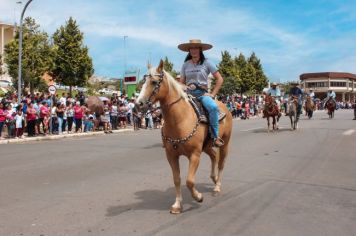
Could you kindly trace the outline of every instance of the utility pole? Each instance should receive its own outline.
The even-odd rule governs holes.
[[[22,34],[23,20],[24,14],[28,6],[32,1],[33,0],[28,0],[28,1],[24,7],[21,15],[20,22],[19,42],[19,50],[18,67],[18,101],[21,101],[22,93],[21,95],[22,83],[22,77],[21,79],[22,73],[21,75],[22,71]]]

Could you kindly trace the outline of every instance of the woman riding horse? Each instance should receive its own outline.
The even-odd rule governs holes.
[[[166,152],[166,156],[172,170],[174,183],[176,191],[176,198],[170,212],[176,214],[182,212],[182,199],[179,157],[183,155],[189,158],[189,166],[186,184],[191,193],[192,197],[199,202],[203,202],[203,195],[195,188],[195,177],[197,169],[199,165],[201,153],[204,152],[209,155],[211,162],[211,172],[210,177],[215,185],[213,192],[218,194],[221,190],[221,182],[222,174],[228,152],[229,143],[232,130],[232,118],[231,114],[223,103],[216,101],[219,110],[226,113],[226,117],[220,121],[218,134],[223,145],[218,148],[213,148],[216,144],[215,140],[208,138],[209,128],[206,124],[200,123],[200,119],[197,115],[194,108],[190,102],[189,98],[183,89],[183,85],[178,82],[168,73],[163,70],[163,62],[162,60],[157,68],[153,68],[149,67],[148,75],[145,76],[145,81],[139,96],[136,102],[141,105],[148,105],[159,101],[165,122],[161,130],[162,141]],[[218,92],[214,89],[213,94]]]
[[[224,144],[222,140],[218,135],[219,131],[219,123],[218,119],[219,114],[219,110],[214,98],[217,94],[223,83],[223,79],[217,68],[206,59],[203,53],[204,50],[212,49],[212,45],[203,43],[199,40],[190,40],[189,43],[184,43],[179,45],[178,48],[183,51],[188,53],[185,59],[185,62],[182,67],[180,77],[180,82],[187,85],[188,93],[195,97],[199,99],[209,114],[209,118],[210,126],[212,130],[212,134],[214,141],[214,145],[218,147],[222,146]],[[213,91],[210,94],[208,91],[208,75],[211,73],[216,80],[216,84]]]

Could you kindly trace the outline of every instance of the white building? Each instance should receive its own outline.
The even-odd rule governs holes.
[[[3,70],[6,72],[6,66],[4,63],[4,51],[5,45],[13,40],[15,35],[15,26],[13,25],[7,24],[0,22],[0,54],[2,55],[1,59],[2,57]],[[5,75],[0,76],[0,80],[6,80],[10,82],[11,82],[11,77],[6,73],[5,74]]]
[[[317,98],[323,99],[326,97],[326,93],[331,89],[336,93],[336,100],[338,101],[351,102],[355,101],[356,97],[356,74],[347,73],[339,72],[321,72],[319,73],[308,73],[300,75],[301,84],[305,91],[310,91],[308,90],[313,89],[315,94]]]

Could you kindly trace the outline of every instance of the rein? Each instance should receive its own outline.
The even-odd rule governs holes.
[[[165,136],[163,132],[163,126],[161,129],[161,135],[163,140],[173,145],[173,147],[175,150],[177,149],[179,144],[183,144],[189,141],[196,133],[201,121],[200,117],[197,115],[197,120],[195,125],[193,129],[189,135],[183,138],[173,138]],[[179,99],[168,105],[170,106],[177,103],[178,102],[183,98],[181,96]],[[199,113],[198,109],[197,107],[193,105],[193,109],[195,110],[196,114],[200,114]]]
[[[187,136],[183,138],[173,138],[165,136],[163,132],[163,126],[161,129],[161,135],[163,140],[171,144],[172,144],[174,149],[177,149],[179,144],[183,144],[189,141],[196,133],[201,120],[199,116],[198,117],[196,123],[191,133]],[[163,71],[158,75],[156,75],[160,78],[159,80],[155,82],[155,86],[151,94],[147,100],[145,104],[150,105],[152,104],[151,98],[157,94],[161,86],[164,77],[164,73]],[[184,97],[180,96],[178,99],[171,103],[167,104],[163,104],[162,107],[164,107],[167,109],[176,104]],[[145,75],[144,79],[147,77],[152,77],[152,75]],[[193,106],[194,110],[197,108]]]

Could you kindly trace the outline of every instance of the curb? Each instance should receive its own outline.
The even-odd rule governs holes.
[[[87,136],[104,135],[106,134],[102,131],[95,131],[97,132],[80,133],[66,134],[56,135],[52,135],[37,137],[27,137],[23,139],[12,139],[0,140],[0,145],[2,144],[21,143],[31,142],[47,140],[54,140],[68,138],[78,137]],[[113,130],[113,133],[118,133],[131,132],[134,130],[132,129],[121,129],[119,130]]]

